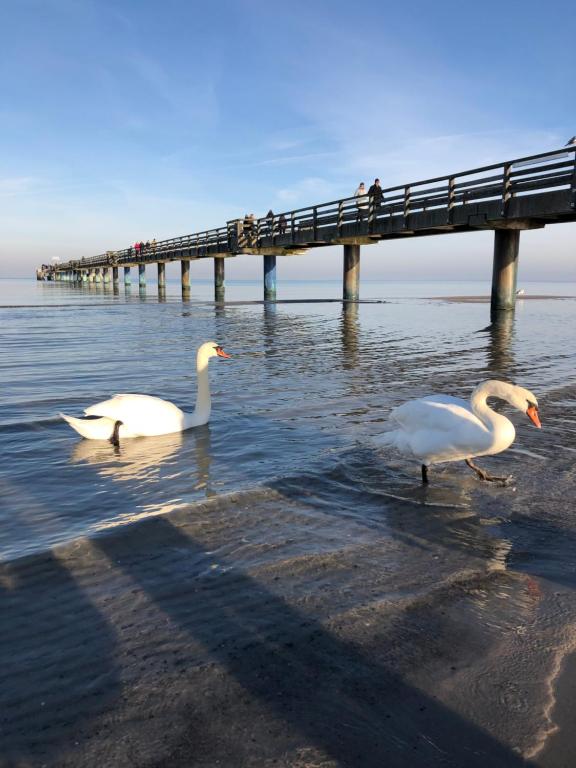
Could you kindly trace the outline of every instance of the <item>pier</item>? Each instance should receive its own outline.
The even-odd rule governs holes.
[[[272,302],[276,300],[276,258],[328,246],[343,245],[343,302],[359,301],[361,248],[384,240],[486,230],[494,230],[491,308],[493,312],[514,310],[521,231],[544,227],[549,224],[576,221],[576,145],[562,149],[430,179],[382,189],[382,199],[350,197],[252,220],[236,219],[221,227],[161,241],[140,250],[129,248],[39,268],[37,278],[77,282],[110,282],[110,271],[116,286],[119,266],[124,267],[124,283],[130,285],[130,267],[138,267],[138,282],[142,289],[146,283],[146,266],[157,264],[159,290],[165,290],[165,263],[181,261],[181,284],[183,295],[189,295],[191,262],[213,257],[215,301],[223,301],[225,289],[225,259],[243,254],[263,256],[263,299]]]

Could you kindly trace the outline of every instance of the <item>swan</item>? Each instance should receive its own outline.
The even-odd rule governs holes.
[[[536,397],[528,390],[499,380],[488,380],[478,385],[473,391],[469,401],[447,395],[433,395],[407,402],[394,409],[389,416],[399,426],[395,430],[384,434],[381,439],[385,444],[393,446],[405,455],[416,458],[422,463],[422,483],[428,483],[428,467],[433,464],[463,460],[483,480],[505,482],[506,478],[491,476],[472,462],[472,457],[497,454],[507,449],[515,440],[515,427],[509,419],[491,409],[487,403],[487,398],[494,397],[504,400],[527,415],[536,427],[541,428]]]
[[[62,413],[58,414],[84,438],[96,440],[109,440],[117,446],[120,438],[130,438],[144,436],[155,436],[175,433],[206,424],[209,419],[211,411],[211,401],[208,374],[208,362],[211,357],[218,356],[224,358],[231,357],[219,345],[212,342],[207,342],[198,347],[196,360],[197,374],[197,392],[196,405],[193,413],[185,412],[172,403],[157,397],[139,394],[118,394],[109,399],[86,408],[84,412],[87,416],[76,418]]]

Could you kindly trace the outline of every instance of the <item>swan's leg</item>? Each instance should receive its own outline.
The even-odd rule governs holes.
[[[114,428],[110,438],[110,442],[116,447],[120,446],[119,435],[119,429],[123,422],[118,420],[114,423]]]
[[[429,483],[428,482],[428,467],[424,464],[421,465],[422,482],[425,484]]]
[[[465,459],[466,464],[479,476],[482,480],[490,482],[500,482],[505,484],[509,479],[509,477],[494,476],[490,474],[476,465],[469,459]]]

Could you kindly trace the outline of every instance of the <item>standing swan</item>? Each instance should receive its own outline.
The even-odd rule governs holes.
[[[422,482],[428,483],[428,467],[433,464],[463,460],[484,480],[505,482],[506,478],[492,476],[472,463],[472,457],[497,454],[507,449],[515,440],[515,428],[510,420],[492,410],[487,404],[487,397],[496,397],[506,401],[529,417],[536,427],[540,428],[537,400],[529,390],[497,380],[488,380],[478,385],[471,395],[470,401],[445,395],[434,395],[410,401],[394,409],[390,417],[399,425],[397,429],[382,436],[382,441],[395,447],[405,455],[417,458],[422,464]]]
[[[179,432],[208,423],[211,411],[211,403],[208,373],[208,362],[211,357],[230,357],[220,346],[212,342],[206,342],[199,347],[197,353],[197,394],[196,405],[193,413],[185,412],[172,403],[157,397],[137,394],[118,394],[108,400],[96,404],[84,410],[86,417],[76,418],[60,413],[61,417],[82,436],[89,439],[104,440],[108,439],[117,446],[120,438],[129,438],[143,436],[155,436]]]

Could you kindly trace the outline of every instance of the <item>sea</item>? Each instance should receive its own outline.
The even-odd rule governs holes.
[[[4,280],[0,280],[0,596],[5,605],[0,655],[8,677],[0,689],[6,765],[248,765],[271,766],[275,748],[288,765],[390,765],[563,765],[554,744],[563,738],[556,688],[576,644],[576,283],[525,283],[515,311],[491,320],[485,282],[362,282],[360,304],[342,305],[339,282],[280,281],[277,303],[263,303],[261,282],[227,281],[225,301],[214,302],[211,282],[196,281],[184,299],[176,281],[165,288]],[[160,630],[169,619],[186,638],[187,662],[196,669],[215,662],[278,725],[276,735],[229,747],[247,750],[241,761],[167,758],[161,737],[134,735],[128,763],[121,738],[113,749],[102,735],[102,722],[135,733],[144,703],[123,704],[138,687],[117,658],[119,647],[136,653],[171,642]],[[517,440],[506,453],[477,462],[489,471],[511,476],[506,487],[482,482],[462,463],[431,467],[429,486],[421,485],[419,465],[378,442],[395,405],[434,392],[466,397],[485,379],[509,380],[529,389],[538,397],[542,430],[505,403],[493,403],[516,424]],[[83,409],[116,393],[150,393],[193,411],[196,393],[195,352],[205,340],[221,344],[231,358],[210,360],[212,414],[209,424],[182,434],[125,440],[119,445],[81,439],[58,414],[82,415]],[[269,688],[252,681],[253,660],[243,666],[238,637],[265,653],[282,642],[294,685],[306,690],[311,674],[291,646],[313,627],[335,667],[319,673],[314,689],[341,687],[337,734],[327,727],[329,704],[314,690],[315,716],[269,698]],[[403,685],[427,699],[416,726],[407,710],[395,728],[364,712],[370,675],[362,674],[364,694],[353,692],[351,650],[358,665],[375,665],[394,677],[399,702]],[[460,762],[453,726],[438,727],[453,715],[470,738],[467,762]],[[127,581],[150,601],[145,608],[107,606],[126,597]],[[200,596],[195,616],[181,586],[219,591],[216,603]],[[158,682],[166,672],[147,656],[140,666]],[[95,626],[106,647],[105,660],[93,646]],[[117,618],[138,610],[132,629]],[[75,640],[62,639],[79,616]],[[281,691],[276,661],[270,674]],[[386,700],[393,717],[404,709]],[[415,740],[421,750],[405,762]],[[151,625],[159,628],[154,640],[146,634]]]

